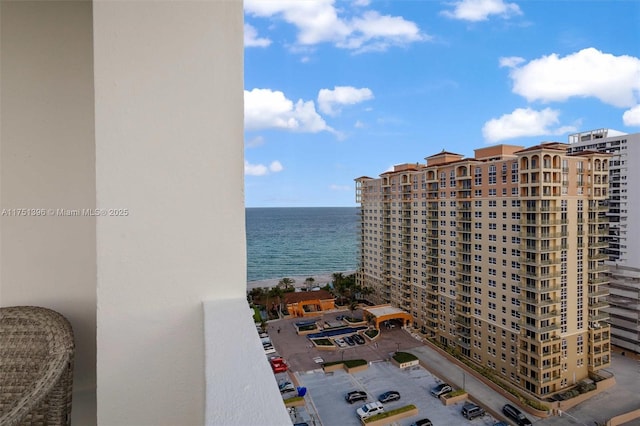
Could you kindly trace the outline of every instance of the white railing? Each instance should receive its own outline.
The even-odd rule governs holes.
[[[224,299],[203,302],[205,343],[206,405],[206,425],[243,426],[247,425],[266,426],[271,425],[278,426],[291,424],[291,420],[283,403],[276,380],[272,372],[260,341],[252,316],[252,312],[244,298]]]

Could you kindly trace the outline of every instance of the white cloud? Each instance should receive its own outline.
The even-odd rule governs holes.
[[[640,105],[637,105],[624,112],[623,117],[623,121],[626,126],[640,126]]]
[[[360,51],[371,50],[383,50],[392,45],[400,45],[428,39],[426,35],[422,34],[416,24],[401,17],[383,16],[374,11],[365,11],[359,16],[350,19],[339,15],[346,13],[344,8],[337,9],[334,5],[335,0],[315,0],[311,1],[291,0],[266,1],[261,0],[245,0],[244,5],[245,12],[251,15],[264,18],[279,17],[297,28],[297,42],[301,45],[313,45],[326,42],[333,43],[338,47]],[[368,0],[360,0],[351,6],[362,7],[368,4]]]
[[[359,120],[357,120],[354,125],[355,128],[364,128],[366,127],[365,123]]]
[[[283,166],[280,162],[276,160],[272,162],[269,166],[262,164],[252,164],[245,160],[244,163],[244,171],[245,175],[252,176],[264,176],[270,173],[275,173],[279,172],[283,170]]]
[[[361,17],[355,18],[351,21],[352,35],[345,40],[339,42],[336,46],[351,49],[355,49],[359,52],[372,51],[383,51],[392,45],[404,45],[430,38],[422,34],[416,24],[401,17],[396,17],[385,15],[381,15],[377,12],[373,11],[367,11]]]
[[[331,115],[334,115],[340,112],[339,105],[353,105],[373,98],[373,94],[371,90],[367,88],[357,88],[349,86],[335,86],[333,90],[327,89],[321,89],[318,94],[318,106],[321,112]]]
[[[521,15],[522,12],[517,4],[513,3],[506,3],[502,0],[463,0],[451,3],[454,7],[452,11],[443,11],[442,15],[455,19],[470,21],[474,22],[487,20],[492,15],[496,15],[505,18],[509,18],[515,15]]]
[[[490,142],[497,142],[502,140],[520,137],[526,137],[546,135],[558,135],[577,131],[576,126],[569,126],[553,127],[558,125],[559,121],[559,111],[546,108],[542,111],[538,111],[528,108],[518,108],[511,113],[503,115],[499,118],[489,120],[483,127],[482,131],[485,139]]]
[[[269,170],[274,173],[279,172],[283,170],[283,166],[282,165],[279,161],[275,160],[269,166]]]
[[[316,133],[322,131],[335,132],[315,110],[315,105],[313,101],[304,101],[300,99],[296,103],[286,98],[283,92],[257,88],[250,91],[244,90],[245,130],[279,129],[297,132],[303,132]]]
[[[257,136],[249,140],[245,141],[245,147],[248,148],[252,148],[260,146],[264,144],[264,138],[261,136]]]
[[[353,187],[348,185],[343,185],[331,184],[329,187],[330,190],[337,191],[348,191],[353,190]]]
[[[246,159],[244,162],[244,171],[245,175],[256,176],[262,176],[267,174],[268,173],[268,169],[265,165],[261,164],[250,164]]]
[[[526,61],[524,58],[518,57],[503,57],[499,59],[499,63],[500,67],[514,68]]]
[[[510,76],[513,81],[513,92],[524,97],[529,101],[564,101],[573,97],[594,97],[607,104],[618,107],[628,107],[635,106],[640,99],[640,59],[626,55],[620,56],[604,53],[594,48],[588,48],[564,57],[553,54],[539,58],[519,67],[513,65]]]
[[[267,38],[262,38],[258,37],[257,31],[254,27],[249,24],[244,23],[244,47],[266,47],[271,44],[271,40]]]

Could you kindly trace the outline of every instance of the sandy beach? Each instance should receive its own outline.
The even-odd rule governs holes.
[[[333,273],[326,273],[324,274],[297,276],[289,276],[288,278],[295,280],[294,287],[300,288],[305,286],[305,280],[310,277],[311,277],[315,280],[313,285],[322,287],[331,282]],[[259,287],[268,287],[268,288],[276,286],[283,277],[279,278],[247,282],[247,290]],[[346,276],[355,273],[355,271],[340,271]]]

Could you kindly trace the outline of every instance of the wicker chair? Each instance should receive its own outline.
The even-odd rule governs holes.
[[[74,353],[75,349],[72,328],[69,322],[59,313],[46,308],[25,306],[0,308],[0,426],[27,425],[45,425],[49,426],[70,425]]]

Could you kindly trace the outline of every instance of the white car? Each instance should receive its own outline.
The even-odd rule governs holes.
[[[270,342],[267,343],[263,342],[263,348],[265,352],[265,354],[271,354],[276,352],[275,348],[273,346]]]
[[[347,343],[341,338],[337,338],[339,339],[335,339],[335,343],[340,347],[346,347],[347,345]]]
[[[281,393],[289,392],[291,391],[295,391],[296,389],[294,385],[290,382],[286,381],[279,384],[279,389]]]
[[[369,403],[356,410],[356,412],[360,419],[365,419],[380,413],[384,413],[384,407],[381,402],[376,401],[376,402]]]
[[[439,397],[448,393],[452,392],[452,387],[446,383],[442,383],[436,386],[437,387],[432,388],[431,393],[433,396],[439,398]]]

